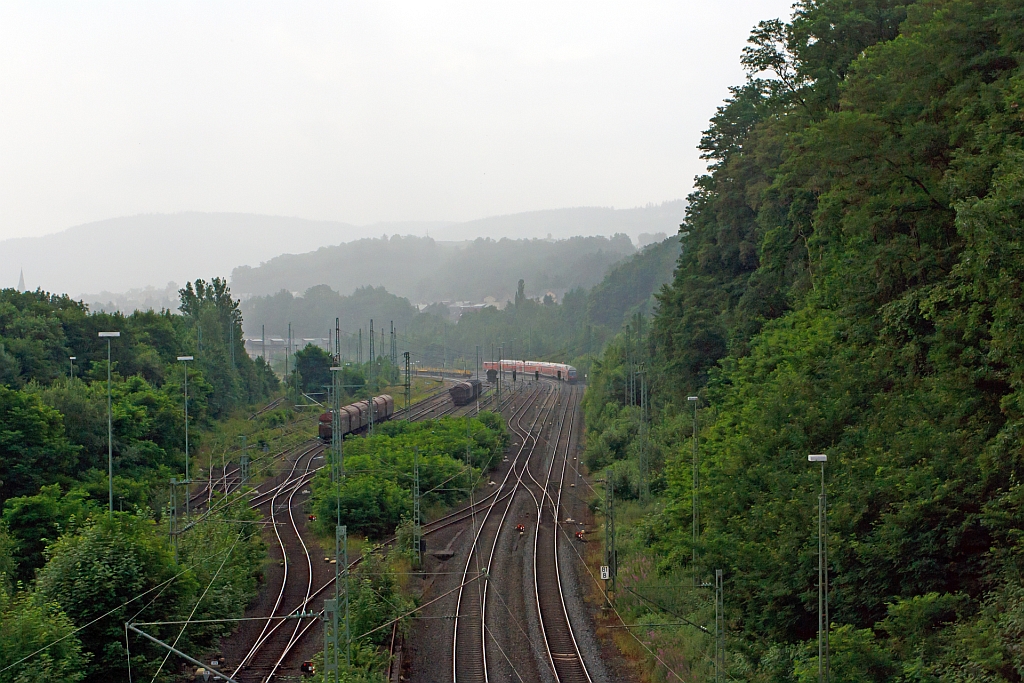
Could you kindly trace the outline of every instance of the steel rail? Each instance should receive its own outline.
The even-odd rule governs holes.
[[[423,535],[431,534],[459,523],[475,514],[477,508],[482,508],[487,500],[498,495],[501,491],[496,491],[467,507],[423,525]],[[294,479],[290,478],[266,492],[259,493],[251,504],[252,508],[262,506],[266,501],[256,503],[256,499],[279,493],[282,488],[294,484],[293,489],[297,489],[309,482],[312,478],[323,466],[321,465]],[[275,665],[275,670],[280,667],[294,648],[316,622],[310,621],[299,624]],[[307,595],[292,612],[306,609],[311,602],[334,584],[333,579],[314,591],[307,590]],[[264,643],[285,621],[279,620],[270,630],[262,635]],[[349,570],[359,564],[362,558],[360,557],[350,563]],[[394,542],[394,537],[385,541],[386,545]],[[299,456],[300,459],[310,451],[306,451]],[[268,620],[275,618],[272,613]],[[300,535],[300,541],[306,546]]]
[[[286,397],[282,396],[272,401],[268,404],[255,412],[247,420],[252,420],[257,417],[275,408],[283,402]]]
[[[490,552],[487,558],[487,576],[489,573],[495,558],[495,551],[498,546],[498,542],[503,528],[502,524],[505,520],[505,516],[512,507],[511,502],[506,508],[501,520],[498,525],[498,529],[495,533],[495,539],[490,548]],[[480,627],[483,632],[482,636],[486,635],[487,590],[489,587],[490,582],[483,583],[483,597],[481,601],[481,610]],[[526,474],[537,483],[537,481],[529,470],[529,465],[540,441],[535,435],[534,440],[534,447],[532,447],[521,472],[519,472],[519,484],[522,484],[523,474]],[[558,397],[558,403],[555,404],[557,411],[557,406],[561,401],[561,391],[559,386],[558,390],[552,392],[552,395]],[[529,486],[524,486],[526,491],[534,500],[537,504],[537,497],[529,490]],[[559,423],[559,431],[555,438],[556,447],[561,434],[561,423]],[[486,640],[484,636],[483,640],[484,646],[483,650],[484,658],[484,663],[486,663]],[[543,409],[534,420],[534,424],[543,417]],[[542,423],[540,434],[544,434],[544,426]],[[535,554],[537,545],[535,539]]]
[[[274,533],[282,552],[283,570],[283,576],[277,598],[264,626],[251,649],[242,659],[231,675],[233,679],[242,668],[246,666],[264,644],[271,621],[276,614],[283,599],[288,582],[288,569],[289,565],[287,550],[281,536],[276,520],[276,499],[286,490],[283,486],[278,488],[274,495],[270,500],[270,516]],[[293,464],[285,484],[293,480],[294,474],[303,456],[300,456]],[[312,454],[318,449],[311,449],[307,453],[312,461]],[[295,489],[302,484],[296,483]]]
[[[523,417],[536,400],[542,391],[539,387],[528,401],[524,402],[508,420],[509,427],[519,435],[524,437],[519,450],[501,484],[501,490],[507,485],[509,478],[515,475],[515,483],[508,497],[508,502],[505,506],[506,511],[511,506],[516,491],[522,482],[522,473],[528,464],[529,459],[536,447],[538,441],[533,431],[549,400],[554,396],[553,392],[548,394],[529,429],[524,433],[513,427],[512,423],[514,419],[521,430]],[[458,683],[459,624],[466,584],[465,579],[469,572],[474,558],[478,556],[480,541],[497,501],[494,501],[487,509],[474,536],[463,572],[463,581],[459,591],[453,627],[453,680]],[[480,601],[481,627],[480,632],[481,639],[481,653],[482,677],[485,682],[489,680],[486,653],[486,636],[483,619],[485,603],[482,592],[477,594]],[[528,453],[523,468],[517,472],[517,466],[532,439],[533,444]],[[500,533],[500,527],[494,534]]]
[[[546,470],[544,485],[534,477],[532,472],[527,472],[538,488],[538,495],[533,496],[537,511],[537,519],[534,531],[534,540],[532,553],[534,569],[533,574],[534,593],[539,625],[542,633],[549,665],[556,679],[559,679],[559,672],[555,662],[556,658],[552,650],[551,639],[545,626],[545,621],[540,599],[539,580],[538,549],[540,541],[539,537],[543,523],[543,515],[545,500],[551,501],[548,491],[552,469],[557,458],[558,450],[565,424],[565,419],[569,405],[573,400],[570,394],[570,401],[566,403],[558,423],[558,430],[555,436],[551,459]]]
[[[572,429],[576,413],[575,389],[569,398],[573,408],[569,425],[558,482],[557,499],[552,501],[546,485],[545,492],[547,499],[552,502],[552,553],[554,574],[553,579],[557,590],[561,614],[551,615],[549,606],[548,620],[540,609],[541,603],[540,596],[538,591],[538,606],[541,623],[546,639],[551,640],[551,626],[559,627],[559,617],[565,618],[565,631],[563,635],[567,635],[572,646],[572,652],[559,653],[559,657],[552,659],[558,681],[567,683],[573,681],[593,683],[578,645],[566,606],[561,584],[560,564],[558,554],[560,504],[565,480],[565,471],[572,440]],[[538,562],[537,543],[534,547],[535,555],[535,587],[540,571]],[[552,460],[552,465],[557,458],[557,442],[556,453]],[[556,638],[561,634],[553,634]]]
[[[308,578],[305,597],[302,604],[309,602],[313,584],[313,577],[312,560],[309,550],[295,521],[293,501],[296,492],[301,491],[304,484],[301,481],[304,477],[300,477],[300,482],[292,491],[288,500],[288,513],[291,526],[302,547],[307,562]],[[296,639],[302,624],[297,620],[291,635],[282,652],[273,665],[270,671],[264,679],[264,683],[270,682],[280,667]],[[311,457],[307,462],[304,476],[309,473],[309,468],[314,458]]]

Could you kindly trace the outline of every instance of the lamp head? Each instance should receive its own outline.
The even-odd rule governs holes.
[[[178,356],[177,359],[179,361],[193,361],[194,357],[190,355],[188,356]]]
[[[827,454],[812,454],[808,456],[808,462],[827,462]]]
[[[104,338],[116,338],[120,336],[119,330],[114,332],[99,332],[97,337]]]

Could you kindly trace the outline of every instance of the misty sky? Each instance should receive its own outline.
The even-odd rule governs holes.
[[[81,223],[123,215],[191,210],[249,212],[364,223],[399,220],[460,220],[539,209],[591,205],[624,208],[684,197],[705,166],[694,147],[729,85],[743,81],[737,57],[757,20],[789,16],[790,1],[705,0],[701,2],[421,2],[4,2],[0,9],[0,238],[48,234]]]

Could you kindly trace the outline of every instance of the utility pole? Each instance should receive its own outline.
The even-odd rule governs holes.
[[[97,337],[106,339],[108,355],[107,361],[108,379],[108,468],[109,500],[108,514],[112,518],[113,508],[113,470],[112,447],[112,401],[111,394],[112,382],[111,359],[111,338],[116,338],[120,336],[119,330],[112,332],[99,332]]]
[[[177,480],[174,478],[170,478],[170,490],[168,516],[169,528],[169,539],[173,548],[174,563],[177,564],[178,558],[177,524],[177,509],[176,490]]]
[[[716,683],[720,683],[725,674],[725,654],[724,631],[724,590],[723,571],[716,568],[715,577],[716,594],[715,623],[716,651],[715,656],[715,679]]]
[[[649,442],[646,393],[645,364],[640,364],[639,371],[641,388],[640,395],[640,456],[639,460],[640,480],[640,503],[646,503],[649,496]]]
[[[285,356],[285,379],[286,383],[289,382],[289,357],[291,345],[291,324],[289,321],[288,326],[288,331],[286,343]]]
[[[825,465],[827,461],[827,454],[813,454],[808,456],[808,462],[821,462],[821,489],[818,499],[818,572],[819,583],[818,600],[818,643],[819,655],[818,659],[819,683],[828,683],[830,679],[830,667],[829,634],[830,627],[828,603],[827,518],[827,502],[825,484]]]
[[[692,564],[694,585],[698,585],[697,562],[697,548],[699,537],[699,468],[698,445],[698,412],[699,396],[689,396],[687,400],[693,403],[694,407],[692,439],[693,443],[692,466],[692,494],[691,498],[692,516]]]
[[[265,333],[265,323],[261,327],[261,356],[265,362],[266,360],[266,356]]]
[[[334,366],[330,368],[332,375],[332,425],[331,448],[331,463],[334,482],[340,482],[344,476],[343,447],[343,436],[340,427],[340,399],[342,391],[341,378],[342,367]],[[340,500],[338,514],[340,515]]]
[[[630,326],[626,325],[625,330],[624,359],[627,370],[627,375],[624,384],[624,405],[628,406],[632,405],[631,392],[631,385],[633,373],[631,348],[632,348],[630,337]]]
[[[404,387],[405,397],[405,408],[407,412],[411,402],[411,384],[410,361],[410,354],[408,351],[403,353],[405,366],[405,383]]]
[[[351,638],[349,612],[349,578],[347,544],[347,526],[336,525],[335,563],[335,597],[324,601],[324,657],[325,681],[333,679],[335,683],[340,682],[340,663],[341,635],[339,632],[339,611],[344,610],[343,624],[344,634],[346,667],[351,666]],[[341,591],[342,577],[344,581],[344,594],[342,599]]]
[[[497,411],[500,412],[501,406],[501,393],[503,374],[503,362],[502,364],[503,347],[499,345],[498,354],[498,364],[497,387]]]
[[[344,569],[344,633],[346,648],[346,666],[351,666],[351,642],[350,619],[350,603],[349,566],[347,546],[347,526],[340,526],[336,535],[336,553],[338,544],[337,537],[340,534],[342,558]]]
[[[349,578],[347,544],[347,526],[341,525],[341,486],[344,475],[342,444],[338,413],[340,396],[339,373],[343,368],[336,366],[331,368],[333,383],[334,414],[332,420],[332,472],[336,494],[335,578],[334,589],[334,599],[324,600],[324,615],[323,620],[325,681],[330,681],[332,672],[335,683],[340,682],[340,656],[339,611],[342,606],[340,593],[342,572],[344,572],[344,636],[346,647],[346,665],[351,665],[351,637],[349,619]]]
[[[242,450],[239,461],[240,485],[244,486],[247,482],[249,478],[249,469],[250,461],[247,449],[247,438],[244,434],[239,437],[242,442]]]
[[[187,363],[194,360],[193,356],[178,356],[176,359],[182,363],[184,374],[184,397],[183,402],[184,406],[185,466],[185,482],[187,487],[191,484],[190,471],[189,434],[188,430],[189,424],[188,414],[187,367]],[[190,496],[186,496],[186,517],[188,518],[190,514]]]
[[[419,466],[418,447],[414,447],[414,472],[413,495],[413,542],[416,565],[417,569],[422,566],[422,554],[421,550],[422,542],[422,534],[420,522],[420,489]]]
[[[611,584],[611,592],[615,592],[617,567],[616,534],[615,530],[614,509],[614,482],[611,469],[607,469],[605,475],[605,563],[609,568],[609,573]]]
[[[362,341],[362,329],[360,326],[358,333],[357,360],[357,364],[361,366],[363,362],[362,355],[363,342]]]
[[[372,434],[374,430],[374,395],[376,392],[373,381],[375,376],[374,369],[376,358],[374,344],[373,318],[369,320],[369,372],[370,396],[368,400],[369,416],[368,434]]]

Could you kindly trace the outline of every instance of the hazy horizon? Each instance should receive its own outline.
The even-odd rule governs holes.
[[[6,94],[0,113],[0,239],[48,235],[76,226],[117,217],[187,212],[242,213],[369,225],[410,221],[466,222],[478,218],[568,207],[640,207],[686,196],[705,167],[696,146],[717,106],[744,77],[737,56],[758,20],[790,14],[790,2],[723,0],[717,3],[522,3],[514,6],[400,2],[348,5],[314,1],[295,4],[221,2],[140,5],[122,2],[5,3],[0,9],[0,86]]]
[[[411,221],[360,226],[346,223],[244,213],[192,212],[138,214],[84,224],[50,235],[0,240],[0,287],[15,287],[23,269],[27,288],[80,296],[106,293],[119,294],[148,287],[163,289],[171,281],[180,285],[197,278],[229,277],[240,266],[256,266],[286,254],[304,254],[366,238],[399,235],[427,236],[439,241],[462,242],[479,237],[536,239],[625,234],[636,243],[640,234],[674,233],[684,214],[685,202],[677,200],[635,209],[580,207],[488,217],[464,222]]]

